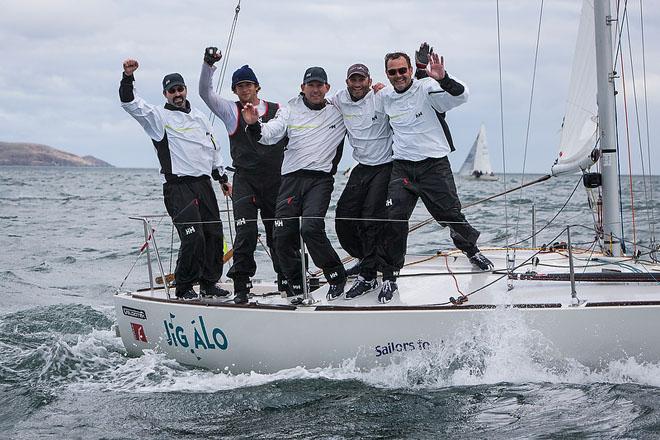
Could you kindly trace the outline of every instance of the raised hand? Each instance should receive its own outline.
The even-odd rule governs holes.
[[[217,47],[208,47],[205,49],[204,58],[204,62],[206,62],[209,66],[213,66],[214,63],[218,61],[222,58],[222,54],[221,51],[219,51]]]
[[[443,79],[446,74],[444,64],[444,58],[437,54],[433,53],[430,56],[430,60],[429,64],[426,69],[428,76],[433,78],[439,81]]]
[[[124,74],[127,76],[133,75],[134,71],[138,69],[139,65],[138,61],[133,59],[126,59],[123,63]]]
[[[248,125],[256,123],[258,120],[258,108],[251,103],[246,103],[241,112],[243,117],[245,121]]]
[[[423,42],[420,47],[415,53],[415,60],[417,68],[424,69],[428,65],[429,61],[429,57],[433,52],[433,48],[429,46],[428,42]]]

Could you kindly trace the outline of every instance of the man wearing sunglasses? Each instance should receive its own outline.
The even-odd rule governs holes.
[[[181,242],[175,272],[177,298],[186,300],[197,299],[193,284],[199,282],[202,296],[227,296],[228,292],[217,285],[222,273],[223,233],[216,196],[211,183],[211,176],[220,182],[223,192],[231,192],[224,169],[222,157],[213,137],[211,125],[207,117],[197,109],[192,109],[187,99],[187,89],[182,76],[177,73],[167,74],[163,80],[163,94],[167,101],[164,106],[155,106],[147,103],[133,92],[134,71],[140,66],[135,59],[126,59],[123,64],[124,69],[119,91],[122,108],[137,120],[152,141],[159,159],[165,206],[176,228]]]
[[[353,148],[353,158],[358,163],[352,170],[347,183],[337,203],[335,225],[337,236],[342,247],[352,256],[359,259],[359,274],[352,287],[346,292],[345,299],[349,300],[377,290],[377,270],[382,264],[382,239],[386,237],[382,232],[384,223],[365,219],[387,219],[387,210],[385,204],[392,165],[392,140],[389,119],[383,109],[381,92],[375,93],[372,89],[372,81],[369,70],[364,64],[353,64],[347,71],[346,88],[337,93],[331,100],[341,112],[350,143]],[[360,218],[365,220],[348,220],[354,218]]]
[[[449,77],[444,67],[444,60],[436,54],[429,54],[426,78],[413,80],[413,71],[410,59],[406,53],[396,52],[385,55],[386,74],[394,90],[384,91],[383,100],[385,113],[389,116],[393,131],[393,168],[388,190],[388,218],[396,221],[389,224],[391,232],[386,257],[386,266],[395,274],[384,278],[383,286],[379,294],[379,300],[384,303],[389,302],[398,290],[395,276],[403,266],[407,246],[408,222],[419,197],[436,221],[450,228],[450,235],[456,247],[464,252],[472,264],[482,270],[491,270],[493,266],[490,260],[481,254],[476,244],[480,233],[469,224],[462,213],[448,157],[452,146],[437,115],[467,102],[468,89],[462,82]]]
[[[320,67],[309,67],[304,74],[300,95],[278,110],[276,117],[268,122],[258,122],[258,109],[251,102],[245,105],[241,113],[248,125],[247,133],[263,145],[275,144],[285,137],[289,139],[282,165],[282,179],[277,199],[276,220],[274,230],[275,247],[283,271],[289,283],[290,295],[300,295],[305,281],[302,271],[299,238],[301,234],[314,263],[322,269],[330,286],[327,295],[328,301],[343,295],[346,279],[344,267],[326,235],[324,219],[330,202],[337,165],[341,158],[344,139],[346,132],[340,111],[324,98],[330,88],[325,70]],[[298,216],[303,216],[302,225],[298,225]]]
[[[243,107],[249,103],[257,109],[261,121],[266,122],[274,118],[280,104],[263,100],[258,97],[260,87],[256,75],[247,64],[233,72],[231,88],[239,99],[235,102],[223,98],[213,90],[212,79],[215,69],[214,64],[223,57],[216,47],[207,47],[205,51],[199,82],[199,92],[201,97],[214,114],[222,120],[228,132],[230,145],[230,152],[235,170],[233,178],[233,211],[236,229],[236,235],[233,245],[233,265],[226,275],[234,280],[235,302],[239,304],[248,302],[248,296],[252,286],[251,279],[256,274],[256,263],[254,257],[258,236],[257,218],[259,210],[266,233],[266,243],[269,248],[280,291],[286,291],[286,279],[281,272],[277,255],[273,250],[273,220],[275,216],[275,207],[280,181],[280,175],[284,148],[287,142],[286,137],[273,146],[265,147],[254,142],[248,138],[245,130],[246,124],[241,114]]]

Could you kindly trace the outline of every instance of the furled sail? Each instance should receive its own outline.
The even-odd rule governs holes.
[[[558,157],[552,168],[552,175],[573,172],[590,167],[595,162],[592,158],[592,152],[596,145],[598,133],[597,120],[598,111],[597,106],[597,87],[595,41],[594,30],[594,9],[593,0],[583,0],[581,18],[569,86],[567,107],[562,128]]]

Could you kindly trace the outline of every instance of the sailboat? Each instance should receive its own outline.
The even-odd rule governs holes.
[[[598,248],[581,249],[572,244],[570,224],[556,238],[559,244],[541,247],[481,249],[495,264],[494,271],[476,271],[461,252],[451,251],[427,255],[408,255],[398,280],[399,292],[389,304],[379,304],[373,294],[350,300],[326,301],[326,285],[312,291],[306,286],[302,302],[295,304],[275,293],[276,283],[255,283],[253,299],[244,306],[221,300],[176,301],[169,286],[154,285],[153,263],[164,274],[149,217],[143,217],[149,277],[145,288],[134,291],[117,291],[114,297],[118,332],[129,355],[138,357],[146,351],[161,353],[183,364],[231,373],[252,372],[268,373],[299,366],[310,368],[348,365],[354,368],[365,369],[422,358],[471,349],[473,339],[498,333],[503,323],[515,327],[519,343],[527,347],[533,355],[576,361],[591,368],[606,367],[611,362],[634,357],[637,362],[660,362],[660,267],[654,253],[626,256],[621,243],[616,145],[614,133],[614,83],[609,0],[584,1],[574,73],[591,84],[574,89],[581,94],[588,90],[594,94],[569,102],[558,159],[551,174],[584,170],[587,186],[602,190],[602,218],[596,229]],[[595,162],[600,162],[601,173],[586,173]]]
[[[458,174],[464,178],[488,181],[494,181],[499,180],[492,170],[486,137],[485,127],[482,122],[476,138],[463,164],[460,169]]]

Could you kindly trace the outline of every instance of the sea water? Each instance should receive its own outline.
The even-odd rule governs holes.
[[[115,290],[142,287],[147,283],[145,259],[138,254],[145,237],[141,224],[128,216],[165,215],[157,170],[138,169],[93,169],[0,167],[0,438],[16,439],[323,438],[660,438],[660,365],[639,363],[633,358],[614,362],[596,372],[570,359],[559,359],[532,349],[535,336],[521,329],[513,314],[502,313],[477,332],[456,329],[456,339],[441,349],[410,357],[403,363],[365,372],[357,370],[350,360],[335,368],[313,369],[295,368],[271,374],[227,374],[186,367],[153,352],[138,358],[127,357],[120,339],[110,329],[115,320],[111,297]],[[572,224],[572,242],[587,248],[593,243],[592,218],[582,186],[572,195],[580,176],[563,176],[503,197],[464,209],[468,220],[481,231],[480,245],[504,246],[530,237],[532,204],[535,206],[538,232],[561,210],[557,219],[538,234],[537,245],[565,240],[564,225]],[[633,238],[647,246],[654,221],[649,208],[660,214],[660,204],[646,201],[651,190],[659,191],[660,179],[634,178],[636,230],[629,223],[625,232],[631,251]],[[514,175],[495,183],[456,179],[464,206],[537,177]],[[409,236],[409,252],[426,253],[452,248],[448,232],[434,223]],[[167,216],[152,219],[166,272],[171,269],[178,243]],[[258,279],[274,279],[265,248],[257,245]],[[332,210],[347,178],[338,174],[327,224],[328,235],[335,244]],[[632,220],[628,188],[622,187],[626,222]],[[411,222],[425,220],[429,215],[420,202]],[[295,335],[282,335],[282,344],[295,344]],[[226,211],[227,203],[218,190],[219,206]]]

